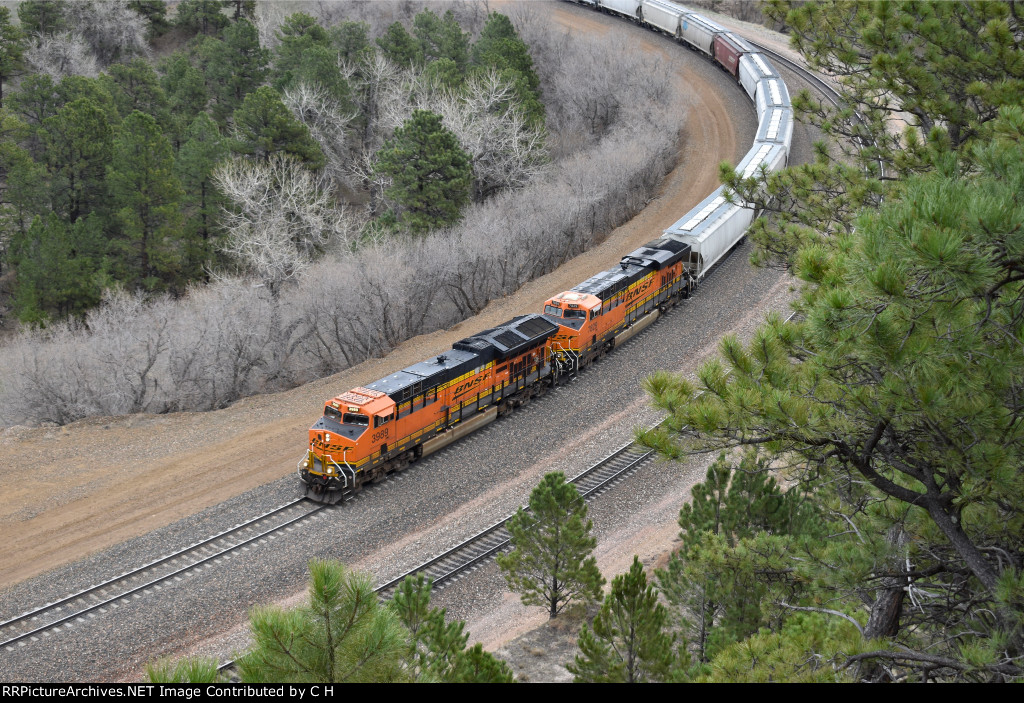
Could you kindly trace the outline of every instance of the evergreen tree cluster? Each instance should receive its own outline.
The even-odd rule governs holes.
[[[263,47],[253,22],[256,5],[252,0],[183,0],[172,9],[162,0],[129,1],[125,11],[144,21],[150,40],[174,30],[183,47],[157,63],[124,51],[104,57],[105,70],[97,76],[36,74],[26,57],[34,46],[78,23],[92,5],[61,0],[28,0],[19,4],[15,23],[9,9],[0,7],[0,227],[0,256],[14,271],[14,306],[20,319],[35,323],[84,314],[113,286],[136,292],[181,294],[193,282],[207,280],[211,271],[234,264],[223,251],[227,233],[219,213],[235,205],[215,183],[215,170],[229,157],[267,164],[275,154],[289,157],[311,171],[321,171],[327,163],[323,140],[351,144],[339,157],[355,160],[367,119],[362,112],[368,103],[359,74],[377,52],[432,74],[445,89],[457,92],[468,75],[495,70],[516,86],[518,98],[536,121],[544,118],[527,49],[504,16],[493,14],[475,45],[449,13],[440,17],[427,8],[416,16],[408,38],[415,50],[408,62],[393,53],[386,36],[406,31],[399,24],[374,43],[365,24],[347,21],[327,28],[305,13],[293,13],[277,28],[273,50]],[[387,146],[376,168],[391,180],[389,219],[416,233],[456,222],[469,199],[474,164],[436,115],[415,113]],[[302,86],[312,87],[337,115],[352,115],[350,123],[314,133],[285,103],[284,96]]]
[[[721,358],[704,365],[695,383],[661,372],[647,380],[646,390],[670,416],[663,429],[638,433],[641,441],[674,458],[695,451],[746,449],[755,453],[730,478],[716,465],[681,517],[683,547],[659,579],[698,660],[690,674],[698,680],[1010,681],[1024,678],[1024,440],[1020,398],[1024,364],[1021,254],[1024,250],[1024,56],[1020,19],[1010,3],[769,2],[767,14],[791,28],[793,41],[811,65],[838,76],[845,103],[833,110],[806,93],[793,99],[798,113],[837,140],[843,159],[821,144],[815,163],[745,180],[723,165],[723,181],[769,213],[753,228],[757,260],[787,265],[804,283],[793,322],[772,315],[747,345],[730,336],[720,343]],[[743,495],[751,477],[764,474],[757,461],[767,461],[795,485],[784,494],[789,506],[766,517],[764,501]],[[896,116],[909,124],[903,131],[891,129]],[[754,492],[771,496],[767,483]]]
[[[382,605],[369,577],[333,561],[315,560],[310,563],[309,603],[287,610],[275,606],[255,607],[249,617],[253,643],[235,662],[242,683],[513,683],[513,675],[507,664],[485,651],[479,643],[467,648],[468,636],[461,621],[447,621],[445,610],[430,607],[431,583],[422,576],[405,578],[391,601]],[[218,682],[220,676],[216,662],[200,658],[187,658],[177,661],[162,660],[148,664],[146,677],[153,683],[191,683]]]

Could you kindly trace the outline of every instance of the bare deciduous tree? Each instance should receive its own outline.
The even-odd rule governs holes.
[[[25,59],[33,72],[49,75],[56,83],[66,76],[75,75],[94,77],[99,76],[100,66],[88,43],[77,33],[66,32],[57,34],[39,36],[35,44],[25,52]]]
[[[344,182],[351,169],[347,167],[349,147],[347,137],[350,126],[358,115],[344,112],[338,102],[330,96],[321,86],[300,83],[287,89],[283,96],[283,101],[295,117],[306,126],[323,151],[327,159],[325,172],[330,179],[339,184]]]
[[[262,280],[276,296],[282,283],[297,276],[333,238],[349,239],[354,233],[353,220],[335,206],[329,181],[323,174],[311,172],[295,159],[285,154],[274,154],[266,162],[253,162],[243,159],[233,159],[222,164],[214,173],[215,184],[233,205],[223,212],[222,223],[228,234],[224,250]]]
[[[62,10],[68,26],[74,27],[91,46],[93,54],[102,66],[106,66],[115,61],[132,55],[149,53],[149,47],[146,38],[147,24],[145,18],[128,7],[127,3],[104,0],[80,0],[76,2],[63,3]]]
[[[473,201],[481,202],[502,189],[521,187],[543,172],[548,156],[545,146],[543,132],[528,125],[521,111],[512,104],[513,87],[492,71],[485,74],[471,78],[464,90],[457,95],[446,92],[437,96],[432,109],[442,117],[444,126],[455,134],[463,148],[472,158],[474,177]]]

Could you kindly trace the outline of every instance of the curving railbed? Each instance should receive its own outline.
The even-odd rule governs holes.
[[[722,185],[653,241],[624,256],[617,267],[601,272],[546,302],[542,311],[514,319],[456,343],[450,351],[328,400],[322,416],[308,431],[308,446],[296,469],[308,497],[321,503],[335,503],[357,492],[366,482],[376,482],[490,422],[568,379],[657,320],[662,312],[687,296],[717,262],[742,238],[756,214],[752,207],[730,201]],[[753,102],[759,122],[755,141],[736,169],[746,178],[762,171],[775,171],[787,166],[793,133],[793,112],[786,84],[768,60],[744,39],[683,6],[664,0],[575,0],[579,4],[618,15],[665,34],[709,58],[735,78]]]

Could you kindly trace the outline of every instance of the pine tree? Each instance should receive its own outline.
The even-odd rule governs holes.
[[[35,215],[43,214],[49,211],[47,174],[45,166],[36,162],[29,151],[21,145],[27,142],[35,131],[8,111],[0,107],[0,179],[5,185],[0,201],[0,261],[4,260],[9,236],[15,233],[24,233]]]
[[[221,136],[214,121],[205,113],[200,113],[189,128],[187,139],[178,152],[174,168],[183,190],[182,200],[186,241],[189,245],[185,257],[186,278],[200,277],[205,265],[213,261],[219,248],[218,241],[223,233],[217,223],[219,213],[225,204],[225,199],[214,185],[213,174],[216,168],[227,156],[229,152],[226,141]]]
[[[346,63],[355,64],[360,62],[372,48],[369,38],[369,27],[365,22],[343,21],[328,29],[332,44],[337,51],[339,60]]]
[[[311,169],[321,169],[325,162],[325,155],[311,136],[307,127],[294,118],[272,87],[262,86],[246,97],[234,116],[236,135],[231,147],[234,152],[267,162],[272,154],[282,153],[296,157]]]
[[[832,141],[817,146],[815,161],[763,178],[740,179],[731,165],[722,164],[723,181],[767,216],[756,220],[747,234],[756,247],[756,261],[795,264],[795,254],[806,245],[830,246],[853,230],[856,214],[863,208],[877,208],[892,186],[906,177],[934,168],[936,149],[960,149],[988,136],[990,124],[1002,105],[1019,105],[1024,89],[1024,46],[1020,41],[1021,21],[1011,2],[848,2],[844,0],[789,1],[771,0],[764,9],[769,18],[791,29],[793,41],[811,67],[833,75],[841,96],[839,109],[805,91],[792,96],[797,117],[818,127]],[[892,129],[896,123],[906,123],[906,129]]]
[[[457,660],[454,668],[445,681],[449,683],[511,683],[515,681],[514,675],[508,664],[485,651],[482,644],[478,643],[464,651]]]
[[[205,81],[202,74],[192,64],[188,56],[181,52],[176,52],[162,63],[160,82],[167,99],[167,113],[168,135],[176,151],[186,139],[190,125],[204,109],[209,99]]]
[[[50,76],[43,74],[31,74],[22,78],[16,92],[9,95],[6,108],[19,117],[29,125],[36,128],[40,127],[45,119],[54,116],[63,103],[57,92],[57,87]]]
[[[224,30],[222,40],[209,39],[200,46],[207,84],[207,91],[213,99],[212,114],[219,124],[225,124],[228,119],[243,103],[246,97],[264,83],[267,77],[270,52],[260,46],[258,32],[254,25],[246,19],[241,19]]]
[[[24,0],[18,4],[17,12],[20,22],[22,31],[31,34],[47,34],[59,31],[64,28],[64,19],[63,6],[67,0]]]
[[[416,39],[412,37],[401,23],[396,22],[389,26],[385,33],[375,40],[388,59],[401,66],[406,67],[422,64],[423,60],[422,50]]]
[[[56,104],[62,107],[76,100],[83,99],[91,101],[103,114],[110,124],[112,129],[120,124],[123,116],[119,113],[118,107],[108,87],[108,82],[102,78],[92,78],[84,76],[71,75],[63,78],[55,87],[55,93],[58,99]]]
[[[88,98],[79,98],[64,105],[55,115],[44,120],[42,134],[51,176],[52,196],[55,211],[72,223],[93,211],[102,210],[107,202],[106,169],[111,157],[113,137],[109,119],[96,102]]]
[[[991,126],[994,142],[959,154],[936,148],[931,173],[911,177],[877,212],[867,211],[857,221],[856,230],[840,238],[834,247],[811,244],[797,254],[797,273],[809,285],[800,306],[805,319],[787,324],[773,315],[748,347],[729,337],[721,345],[723,359],[702,367],[698,387],[683,380],[655,379],[648,386],[660,405],[672,412],[668,430],[654,433],[654,446],[696,443],[706,450],[753,444],[775,454],[810,486],[834,486],[851,526],[860,532],[866,523],[853,520],[866,512],[878,520],[874,535],[860,535],[862,547],[872,546],[881,573],[850,572],[846,577],[876,598],[864,635],[901,638],[866,658],[931,671],[940,659],[947,675],[1001,678],[1022,675],[1024,586],[1019,570],[995,554],[1017,554],[1024,549],[1019,528],[1024,524],[1024,477],[1020,470],[1024,446],[1020,383],[1024,375],[1021,263],[1016,255],[1024,235],[1024,110],[1006,107]],[[903,613],[902,597],[914,589],[942,596],[920,611]],[[952,647],[946,637],[952,624],[971,633]],[[901,627],[901,618],[916,618],[912,633]]]
[[[228,25],[230,20],[223,12],[223,3],[219,0],[183,0],[177,5],[175,25],[184,28],[194,34],[215,35]]]
[[[480,70],[494,70],[515,87],[516,101],[517,106],[534,126],[542,126],[546,109],[540,99],[540,81],[534,69],[529,49],[516,32],[510,21],[504,14],[492,13],[488,18],[479,38],[472,48],[473,64]]]
[[[677,658],[673,649],[675,638],[666,632],[668,611],[658,601],[658,593],[648,582],[642,565],[636,555],[629,572],[615,577],[612,582],[610,592],[606,597],[590,628],[584,625],[578,640],[580,652],[574,663],[566,666],[578,683],[633,683],[667,681],[671,676]]]
[[[104,272],[106,243],[99,218],[93,215],[81,219],[70,225],[52,213],[36,218],[25,232],[14,233],[11,243],[10,259],[17,273],[13,303],[18,318],[25,322],[42,323],[50,319],[83,314],[90,308],[99,303],[107,279]]]
[[[123,277],[135,287],[150,290],[160,290],[184,283],[182,267],[186,245],[181,239],[181,186],[174,172],[173,149],[152,116],[135,111],[125,119],[113,145],[113,153],[107,177],[113,204],[122,234],[117,246],[122,255]]]
[[[297,80],[300,67],[304,62],[306,53],[316,48],[329,50],[331,45],[329,33],[310,15],[303,13],[295,13],[286,18],[276,33],[279,43],[275,50],[273,74],[273,85],[278,91],[282,91]]]
[[[9,8],[4,7],[0,9],[0,107],[3,107],[3,83],[21,71],[24,61],[24,53],[27,47],[27,37],[21,29],[11,23],[10,12]]]
[[[127,4],[129,8],[146,18],[149,28],[146,36],[151,40],[166,33],[172,26],[167,17],[167,0],[129,0]]]
[[[407,647],[407,632],[396,615],[388,608],[382,607],[368,576],[347,570],[341,563],[315,560],[310,563],[309,604],[287,611],[274,606],[256,608],[249,617],[254,646],[236,662],[242,681],[248,683],[301,683],[398,682],[407,681],[409,676],[402,663]]]
[[[525,605],[541,605],[547,608],[550,617],[554,618],[571,602],[591,603],[599,599],[604,582],[592,553],[597,541],[590,534],[593,525],[587,518],[587,507],[574,486],[566,482],[562,472],[553,472],[546,475],[531,494],[528,513],[521,508],[505,525],[511,536],[512,551],[497,557],[498,564],[511,590],[519,593]]]
[[[219,666],[217,660],[195,657],[177,661],[163,660],[146,664],[146,680],[150,683],[175,683],[180,684],[193,683],[216,683],[220,682]]]
[[[385,144],[379,153],[375,168],[378,173],[391,179],[392,183],[385,196],[397,204],[399,222],[415,233],[424,233],[435,228],[453,224],[461,218],[461,210],[469,201],[472,182],[472,170],[469,158],[461,148],[455,136],[444,127],[439,116],[428,111],[416,110]]]
[[[479,643],[466,650],[468,636],[464,631],[464,621],[446,622],[446,610],[430,607],[432,584],[421,574],[414,577],[407,577],[398,587],[390,605],[410,632],[408,664],[421,680],[434,680],[451,683],[469,683],[512,682],[512,673],[506,664],[485,651]]]
[[[101,79],[105,88],[110,95],[120,116],[126,116],[135,110],[154,117],[162,125],[166,123],[168,116],[168,108],[167,97],[162,87],[158,76],[148,60],[135,58],[127,62],[112,64]]]
[[[469,37],[462,30],[450,9],[441,18],[429,9],[424,9],[413,18],[413,35],[419,44],[421,54],[427,63],[440,59],[448,59],[454,62],[459,71],[463,72],[468,68],[469,58]]]

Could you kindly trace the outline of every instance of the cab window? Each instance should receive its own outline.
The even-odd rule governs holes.
[[[550,305],[545,305],[545,314],[557,317],[562,317],[562,310],[556,306]]]
[[[324,416],[328,418],[337,422],[342,422],[342,417],[341,413],[338,409],[331,406],[325,406]]]
[[[587,315],[586,310],[574,309],[566,309],[563,316],[567,319],[586,319]]]
[[[343,416],[343,424],[347,424],[361,426],[369,426],[369,421],[368,416],[364,415],[349,413],[345,413]]]

